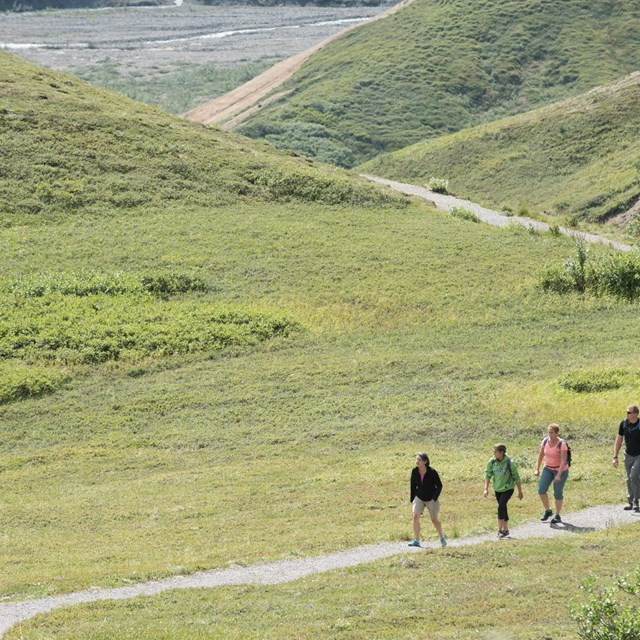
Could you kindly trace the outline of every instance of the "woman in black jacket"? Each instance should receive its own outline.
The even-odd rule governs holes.
[[[429,463],[429,456],[425,453],[418,453],[416,457],[416,466],[411,473],[410,488],[410,499],[413,506],[413,524],[414,538],[408,546],[420,547],[420,520],[425,508],[428,510],[431,520],[439,535],[441,547],[445,547],[447,542],[442,530],[442,526],[438,518],[440,507],[439,497],[443,486],[437,472]]]

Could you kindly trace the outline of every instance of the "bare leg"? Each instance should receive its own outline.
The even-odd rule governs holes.
[[[540,494],[540,498],[545,509],[546,510],[550,509],[549,508],[549,501],[548,496],[545,492],[545,494]]]
[[[562,509],[563,501],[564,500],[557,500],[556,498],[555,502],[556,510],[556,514],[560,514]]]
[[[420,514],[414,513],[413,516],[413,525],[414,539],[416,540],[420,540],[420,528],[421,530],[420,523]]]
[[[434,526],[440,537],[442,537],[443,533],[442,526],[438,518],[432,517],[431,516],[431,520]]]

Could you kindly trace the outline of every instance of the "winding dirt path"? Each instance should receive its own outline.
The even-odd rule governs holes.
[[[40,614],[46,613],[58,608],[102,600],[120,600],[143,595],[152,595],[173,589],[198,588],[209,588],[227,585],[250,584],[268,585],[288,582],[313,574],[370,562],[396,555],[439,549],[439,544],[433,542],[425,543],[422,549],[410,548],[405,542],[366,545],[325,555],[291,560],[283,560],[243,567],[211,570],[118,588],[91,589],[69,594],[27,601],[0,604],[0,637],[13,626]],[[556,525],[532,521],[511,528],[511,539],[543,538],[584,533],[623,524],[640,523],[640,513],[622,510],[622,504],[597,506],[563,516],[563,522]],[[497,544],[509,544],[514,542],[496,540],[494,533],[449,540],[449,547],[469,546],[493,541]]]
[[[221,123],[221,129],[230,130],[267,105],[288,92],[283,92],[264,98],[272,91],[293,75],[307,59],[333,40],[358,27],[388,16],[409,5],[414,0],[402,0],[397,4],[364,22],[349,27],[302,52],[280,62],[241,86],[219,97],[209,101],[186,113],[183,117],[188,120],[204,124]]]
[[[480,220],[491,225],[501,227],[514,223],[541,231],[550,231],[550,225],[527,217],[517,216],[508,216],[498,211],[486,208],[473,202],[449,195],[438,194],[424,187],[390,180],[365,174],[360,175],[374,182],[386,185],[400,192],[420,197],[432,202],[438,209],[448,211],[457,206],[463,206],[473,212]],[[597,235],[560,227],[557,228],[560,233],[590,243],[602,244],[623,251],[630,251],[633,247],[629,245]]]

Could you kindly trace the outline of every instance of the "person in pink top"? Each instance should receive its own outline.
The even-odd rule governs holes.
[[[546,521],[552,516],[553,512],[550,508],[549,499],[547,493],[552,482],[555,501],[556,512],[551,520],[552,524],[561,522],[561,513],[563,502],[563,489],[569,474],[569,468],[567,460],[568,447],[566,442],[559,437],[560,428],[558,424],[552,423],[547,426],[548,436],[542,439],[534,475],[539,476],[538,491],[544,510],[541,520]],[[545,463],[541,474],[540,469],[543,459]]]

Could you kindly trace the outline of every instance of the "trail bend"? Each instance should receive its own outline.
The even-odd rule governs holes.
[[[124,587],[90,589],[72,593],[19,602],[0,603],[0,638],[12,627],[35,616],[63,607],[104,600],[121,600],[143,595],[152,595],[174,589],[199,588],[210,588],[228,585],[251,584],[265,585],[289,582],[309,575],[362,564],[400,554],[425,552],[424,550],[441,550],[436,542],[425,543],[422,548],[409,548],[406,542],[386,542],[366,545],[323,555],[303,558],[281,560],[247,566],[203,571],[188,575],[150,581]],[[563,515],[563,522],[557,525],[532,521],[511,527],[511,537],[516,540],[496,541],[494,533],[449,540],[449,547],[464,547],[493,541],[497,544],[517,544],[517,539],[548,538],[585,533],[624,524],[640,523],[640,513],[623,510],[621,504],[594,506],[578,512]]]

